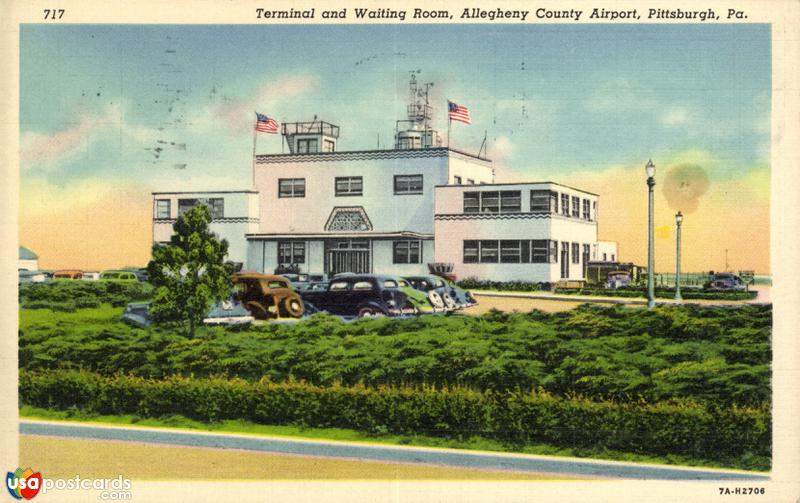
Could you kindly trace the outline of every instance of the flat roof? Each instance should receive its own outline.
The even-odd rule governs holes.
[[[433,234],[426,234],[409,231],[397,231],[393,232],[349,232],[327,233],[253,233],[245,234],[246,239],[259,240],[284,239],[341,239],[374,238],[409,238],[426,240],[435,238]]]
[[[227,190],[209,191],[205,190],[191,191],[165,191],[151,192],[152,195],[169,195],[192,194],[221,194],[244,193],[252,193],[256,194],[260,192],[251,188],[246,190]]]
[[[599,197],[599,194],[556,182],[548,181],[536,181],[534,182],[520,182],[498,183],[461,184],[448,184],[436,185],[435,188],[456,187],[493,187],[510,186],[510,187],[522,185],[554,185],[566,188],[591,195]]]
[[[260,154],[256,154],[256,163],[273,163],[285,161],[323,161],[346,160],[363,160],[387,158],[432,157],[438,157],[445,156],[449,153],[453,153],[486,163],[491,163],[491,159],[480,157],[471,153],[447,147],[433,147],[431,148],[409,149],[390,149],[323,152],[302,153]]]

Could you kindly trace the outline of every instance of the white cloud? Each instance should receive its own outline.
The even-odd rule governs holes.
[[[48,168],[53,168],[58,166],[60,162],[88,149],[96,140],[101,132],[122,127],[122,108],[118,105],[109,105],[99,113],[84,113],[69,123],[66,128],[51,134],[32,132],[22,133],[20,141],[21,145],[21,164],[24,170],[36,165]]]
[[[273,116],[277,115],[277,109],[289,99],[306,94],[317,86],[319,79],[317,75],[303,74],[293,74],[276,78],[265,83],[253,92],[245,96],[213,104],[199,111],[190,118],[189,123],[202,129],[207,125],[212,124],[219,120],[228,128],[231,133],[238,134],[250,131],[253,126],[254,118],[254,111]]]
[[[675,106],[666,111],[663,115],[661,119],[662,124],[669,126],[679,126],[687,123],[689,119],[689,113],[687,108],[683,106]]]

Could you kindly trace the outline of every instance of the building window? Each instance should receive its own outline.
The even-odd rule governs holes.
[[[534,263],[547,263],[549,258],[549,245],[550,241],[546,240],[531,240],[532,260],[530,260]]]
[[[580,262],[579,248],[579,244],[577,243],[572,243],[571,246],[572,263],[577,264],[581,263]]]
[[[394,241],[393,246],[393,264],[417,264],[421,263],[421,241],[402,240],[404,241]]]
[[[500,212],[504,213],[511,212],[521,212],[521,191],[500,191]]]
[[[530,207],[530,211],[534,213],[543,214],[547,213],[554,214],[558,212],[558,193],[546,190],[532,190],[530,193],[531,202]]]
[[[335,177],[335,196],[359,196],[363,195],[363,184],[362,177]]]
[[[281,264],[305,264],[305,242],[301,241],[278,241],[278,262]]]
[[[572,217],[579,218],[580,216],[580,198],[573,195],[572,200]]]
[[[170,215],[171,203],[169,199],[160,199],[156,201],[155,216],[156,219],[169,219]]]
[[[593,201],[592,204],[592,213],[594,216],[594,220],[597,221],[599,216],[598,211],[598,203],[597,201]]]
[[[323,152],[334,152],[335,150],[335,144],[333,141],[329,140],[325,139],[327,140],[323,140]]]
[[[178,199],[178,216],[182,215],[194,207],[204,205],[208,207],[210,211],[212,219],[220,219],[224,218],[224,198],[199,198],[195,199]]]
[[[562,215],[566,216],[570,216],[569,203],[570,203],[569,196],[568,194],[561,194],[561,209]]]
[[[480,210],[480,194],[477,192],[465,192],[463,195],[464,209],[464,213],[478,213]]]
[[[394,194],[423,194],[423,175],[394,175]]]
[[[296,178],[294,179],[279,179],[279,198],[284,198],[305,197],[305,178]]]
[[[478,241],[474,240],[468,240],[464,241],[463,254],[463,263],[478,263],[478,254],[479,246]]]
[[[480,261],[482,263],[498,263],[498,241],[492,240],[481,240],[480,243],[480,251],[479,249]]]
[[[582,260],[584,265],[585,265],[589,262],[590,258],[590,245],[584,243],[583,248],[583,255]]]
[[[472,179],[467,179],[467,184],[474,185],[475,183],[476,182]]]
[[[318,152],[318,139],[297,139],[297,153],[301,154],[306,153],[314,153]]]
[[[549,263],[557,263],[558,261],[558,243],[555,241],[550,240],[552,241],[549,241]]]
[[[499,201],[499,192],[495,191],[489,192],[480,192],[481,206],[481,213],[498,213],[500,208]]]
[[[460,176],[454,175],[454,184],[458,185],[462,184],[462,177]]]
[[[522,249],[520,240],[500,240],[500,263],[521,263],[521,253]]]
[[[615,259],[615,254],[611,254],[611,261],[613,262],[617,261]]]
[[[583,211],[582,213],[582,217],[584,220],[591,221],[590,205],[590,201],[587,199],[583,199],[582,204]]]

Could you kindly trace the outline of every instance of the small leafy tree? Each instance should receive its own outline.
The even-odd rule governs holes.
[[[213,302],[222,300],[229,295],[231,287],[229,267],[225,265],[224,260],[228,250],[228,242],[211,233],[208,226],[211,221],[211,215],[207,206],[201,205],[191,209],[178,218],[174,226],[174,233],[167,245],[154,244],[152,251],[152,258],[147,267],[151,282],[155,288],[150,314],[155,321],[176,321],[184,324],[190,337],[194,336],[197,324],[201,322]]]

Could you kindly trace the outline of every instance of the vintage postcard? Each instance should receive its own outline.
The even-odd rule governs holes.
[[[7,402],[3,407],[5,496],[20,500],[497,501],[730,501],[796,501],[798,492],[797,372],[798,14],[798,3],[541,2],[375,4],[346,2],[155,4],[9,3],[4,31],[7,94],[3,101],[5,171],[3,368]]]

